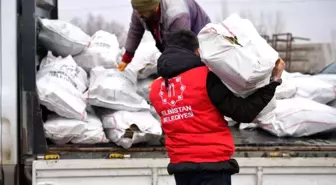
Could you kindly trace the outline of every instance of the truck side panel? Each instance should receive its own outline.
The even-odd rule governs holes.
[[[17,89],[17,31],[17,4],[15,0],[0,0],[0,21],[1,29],[0,33],[1,51],[0,55],[1,61],[1,121],[1,132],[2,150],[1,156],[2,164],[13,165],[17,164],[17,144],[18,140],[17,129],[18,131],[17,124],[18,120],[17,119],[17,96],[18,98]]]
[[[17,124],[18,123],[17,116],[17,103],[18,99],[17,88],[17,34],[17,4],[15,0],[0,0],[0,67],[1,71],[0,80],[0,89],[1,93],[0,102],[0,110],[1,120],[0,129],[1,137],[0,144],[1,150],[0,157],[1,163],[0,170],[3,170],[4,174],[0,178],[1,183],[7,185],[13,185],[15,182],[15,176],[16,168],[18,163],[17,156],[18,129]]]
[[[168,176],[166,168],[169,161],[166,157],[161,159],[102,159],[80,160],[42,160],[33,162],[33,181],[32,185],[90,185],[94,184],[105,185],[117,184],[158,185],[176,185],[173,176]],[[232,184],[237,185],[334,185],[336,181],[336,158],[236,158],[241,167],[240,173],[232,177]]]

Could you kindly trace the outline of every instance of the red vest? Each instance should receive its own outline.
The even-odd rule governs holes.
[[[171,163],[192,162],[196,163],[209,162],[217,162],[229,160],[234,152],[234,143],[231,133],[223,116],[211,102],[208,96],[206,85],[207,75],[209,71],[207,67],[199,67],[187,71],[176,77],[169,79],[169,86],[167,89],[162,78],[155,80],[151,86],[150,99],[152,104],[161,118],[162,126],[163,130],[166,135],[166,147]]]

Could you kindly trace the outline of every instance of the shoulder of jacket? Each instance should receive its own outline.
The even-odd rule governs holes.
[[[206,72],[206,73],[211,72],[207,66],[198,66],[200,67],[193,68],[193,69],[201,71]]]
[[[186,1],[184,0],[161,0],[162,4],[162,9],[169,15],[173,15],[171,16],[177,15],[183,13],[189,13],[188,5]]]

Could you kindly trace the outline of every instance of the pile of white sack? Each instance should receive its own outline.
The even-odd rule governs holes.
[[[50,51],[42,61],[37,76],[37,89],[40,103],[54,113],[49,115],[44,125],[46,136],[57,144],[73,143],[88,144],[113,142],[122,147],[128,148],[137,143],[149,142],[158,140],[162,132],[159,118],[149,101],[150,85],[153,81],[157,72],[157,61],[161,54],[153,42],[141,43],[133,59],[124,72],[120,72],[116,68],[120,61],[124,49],[120,47],[115,35],[102,31],[98,31],[91,37],[86,34],[79,28],[64,21],[56,20],[41,19],[38,23],[42,26],[39,35],[39,42]],[[250,21],[233,14],[219,24],[211,23],[204,27],[198,35],[202,60],[237,96],[247,97],[259,88],[268,84],[275,61],[279,58],[279,54],[260,36]],[[241,123],[241,128],[257,126],[279,137],[288,136],[301,137],[336,129],[336,75],[305,75],[298,73],[290,73],[284,72],[282,85],[277,88],[275,96],[271,101],[252,123]],[[226,117],[231,125],[235,125],[234,121]],[[233,43],[233,37],[238,39]]]
[[[279,58],[279,54],[260,36],[251,22],[246,19],[242,19],[238,14],[233,14],[219,24],[210,23],[201,30],[198,36],[200,44],[201,57],[204,63],[217,75],[228,88],[238,96],[243,97],[247,97],[259,88],[268,84],[275,61]],[[252,123],[241,124],[241,128],[247,128],[257,126],[279,137],[288,136],[299,137],[306,136],[336,129],[336,88],[336,75],[305,75],[298,73],[290,73],[284,72],[282,85],[277,88],[275,96],[268,105],[257,117]],[[234,121],[226,117],[230,125],[234,125]],[[233,42],[235,37],[237,42]]]
[[[155,112],[148,102],[148,87],[152,80],[146,79],[151,75],[156,73],[156,61],[161,54],[153,44],[140,45],[133,62],[123,73],[116,69],[120,62],[122,51],[119,46],[116,36],[104,31],[98,31],[91,38],[79,28],[67,22],[56,20],[40,19],[39,23],[41,28],[39,35],[39,42],[49,50],[48,54],[42,61],[37,76],[37,89],[40,103],[54,113],[49,115],[44,125],[46,136],[57,144],[75,143],[84,144],[106,143],[111,141],[127,149],[136,143],[148,142],[159,139],[162,132],[160,123]],[[142,79],[138,84],[138,78]]]

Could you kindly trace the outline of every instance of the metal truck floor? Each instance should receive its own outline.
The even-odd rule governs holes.
[[[237,152],[260,151],[328,151],[336,151],[336,131],[334,132],[326,133],[309,137],[295,138],[279,138],[259,129],[251,130],[240,130],[235,127],[231,127],[231,131],[234,138]],[[158,142],[150,145],[146,144],[133,145],[130,149],[124,149],[119,147],[112,143],[102,144],[89,145],[81,144],[73,144],[57,145],[50,143],[48,144],[49,152],[120,152],[124,153],[141,152],[165,152],[162,142]]]

